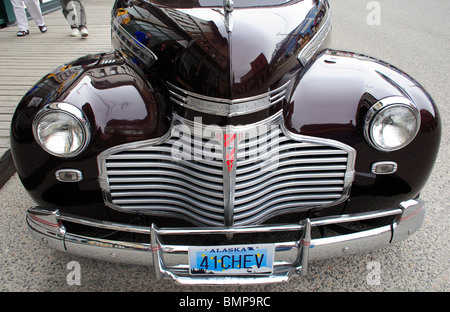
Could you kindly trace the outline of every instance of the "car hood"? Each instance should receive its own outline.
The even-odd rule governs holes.
[[[117,12],[115,19],[128,33],[154,54],[151,64],[152,70],[157,72],[160,77],[180,88],[201,95],[234,100],[257,95],[273,90],[286,83],[301,67],[297,57],[299,52],[314,34],[318,16],[317,1],[294,1],[280,5],[278,1],[267,1],[251,6],[252,1],[237,2],[232,10],[227,11],[223,7],[214,5],[217,1],[131,1],[132,5]]]

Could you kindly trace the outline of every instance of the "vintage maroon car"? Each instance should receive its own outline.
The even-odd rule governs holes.
[[[144,265],[153,265],[158,279],[166,278],[181,284],[240,284],[282,282],[294,276],[306,274],[309,261],[363,252],[391,244],[406,238],[421,226],[425,213],[424,204],[419,195],[432,170],[440,143],[441,127],[438,112],[430,96],[417,82],[398,69],[379,60],[362,55],[329,49],[330,7],[327,0],[207,0],[117,0],[112,11],[112,52],[86,56],[61,66],[40,80],[22,99],[12,120],[11,147],[18,176],[38,206],[28,209],[27,223],[33,236],[50,247],[73,254],[105,260]]]

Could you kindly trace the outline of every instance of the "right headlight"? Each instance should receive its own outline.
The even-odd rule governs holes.
[[[406,98],[395,96],[381,100],[371,107],[368,112],[365,119],[365,136],[367,141],[375,148],[382,151],[393,151],[401,149],[410,143],[416,135],[420,126],[420,115],[418,110],[414,104]]]
[[[84,113],[76,107],[66,103],[52,103],[39,111],[33,123],[33,132],[36,140],[41,146],[45,150],[52,155],[60,157],[73,157],[80,154],[84,150],[88,143],[90,138],[89,125]]]

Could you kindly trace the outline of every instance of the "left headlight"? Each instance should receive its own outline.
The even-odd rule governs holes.
[[[45,150],[52,155],[60,157],[73,157],[79,155],[87,146],[90,138],[89,123],[83,112],[74,106],[66,103],[52,103],[47,106],[38,112],[33,123],[33,132],[36,140],[41,146]]]
[[[393,151],[401,149],[410,143],[416,135],[420,126],[420,115],[418,110],[412,102],[405,98],[396,96],[383,99],[378,102],[369,109],[365,119],[365,132],[366,140],[375,148],[382,151]]]

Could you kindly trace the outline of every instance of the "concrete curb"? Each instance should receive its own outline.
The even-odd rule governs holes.
[[[1,189],[4,185],[12,176],[16,171],[13,161],[10,148],[4,154],[1,159],[0,162],[0,187]]]

